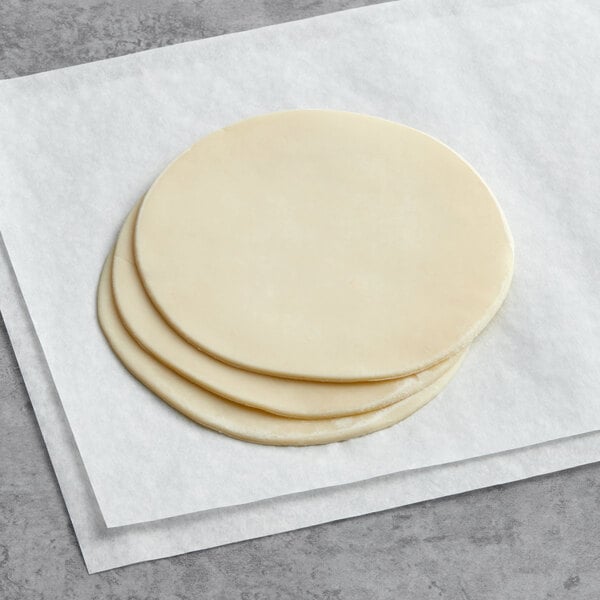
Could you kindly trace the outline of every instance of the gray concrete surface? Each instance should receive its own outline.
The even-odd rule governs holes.
[[[4,327],[0,325],[0,600],[101,599],[117,600],[186,599],[260,600],[297,599],[317,600],[440,599],[479,600],[600,599],[600,464],[331,524],[125,568],[91,576],[87,574]],[[357,0],[278,1],[274,0],[52,0],[0,0],[0,78],[17,76],[159,46],[314,15],[369,3]]]

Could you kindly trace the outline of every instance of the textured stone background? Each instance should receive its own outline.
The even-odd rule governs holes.
[[[6,333],[0,323],[0,600],[74,599],[143,600],[198,599],[249,600],[303,599],[312,600],[444,599],[475,600],[600,599],[600,463],[557,474],[257,540],[133,566],[91,576],[87,574]],[[367,0],[237,0],[0,0],[0,78],[17,76],[219,34],[300,18],[371,3]]]

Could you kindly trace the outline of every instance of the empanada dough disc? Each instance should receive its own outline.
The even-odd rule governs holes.
[[[385,408],[357,416],[320,420],[301,420],[285,418],[228,401],[197,386],[169,369],[143,350],[130,336],[118,317],[112,294],[110,269],[112,260],[109,256],[101,276],[98,291],[98,316],[101,327],[115,353],[130,372],[145,385],[174,408],[200,424],[235,438],[270,445],[304,445],[323,444],[359,436],[388,427],[402,420],[426,404],[442,390],[458,368],[460,360],[435,382],[415,395]]]
[[[210,391],[234,401],[273,413],[296,418],[329,418],[356,414],[381,408],[410,396],[432,383],[452,366],[458,359],[457,355],[425,371],[401,379],[362,383],[324,383],[277,378],[239,369],[217,360],[192,346],[174,332],[161,317],[146,295],[134,265],[133,248],[133,233],[137,208],[126,219],[116,243],[112,271],[113,293],[117,310],[124,325],[141,346],[171,369]]]
[[[144,199],[137,220],[134,249],[140,277],[153,303],[173,328],[195,346],[227,362],[249,370],[290,378],[340,382],[397,378],[426,369],[465,348],[493,317],[507,293],[512,273],[513,254],[511,237],[499,206],[481,178],[460,156],[438,141],[414,129],[377,118],[350,113],[302,110],[271,114],[246,120],[205,137],[172,163],[155,182]]]

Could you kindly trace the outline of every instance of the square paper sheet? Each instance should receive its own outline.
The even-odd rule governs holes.
[[[594,193],[598,188],[598,121],[591,99],[598,97],[596,14],[584,4],[545,3],[482,11],[468,16],[402,21],[399,5],[389,4],[0,83],[0,168],[5,175],[1,198],[2,233],[98,502],[108,525],[123,525],[365,479],[384,474],[470,458],[598,429],[600,418],[598,358],[598,297],[594,290],[600,254],[595,234],[599,219]],[[235,441],[190,424],[132,380],[108,350],[94,318],[95,283],[105,255],[125,213],[170,158],[205,133],[246,116],[276,109],[319,106],[367,112],[413,125],[445,141],[466,157],[487,180],[502,204],[514,234],[517,251],[515,282],[503,312],[476,344],[458,376],[445,393],[411,419],[389,430],[353,441],[316,448],[266,448]]]

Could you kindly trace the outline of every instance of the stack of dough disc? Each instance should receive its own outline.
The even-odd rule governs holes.
[[[449,148],[421,132],[381,119],[349,113],[311,110],[283,112],[249,119],[205,137],[170,164],[127,218],[101,275],[98,296],[99,322],[112,348],[130,372],[167,403],[200,424],[234,437],[263,444],[288,445],[322,444],[363,435],[398,423],[434,398],[455,374],[468,346],[498,310],[508,290],[512,274],[513,254],[511,236],[500,209],[488,188],[470,166]]]

